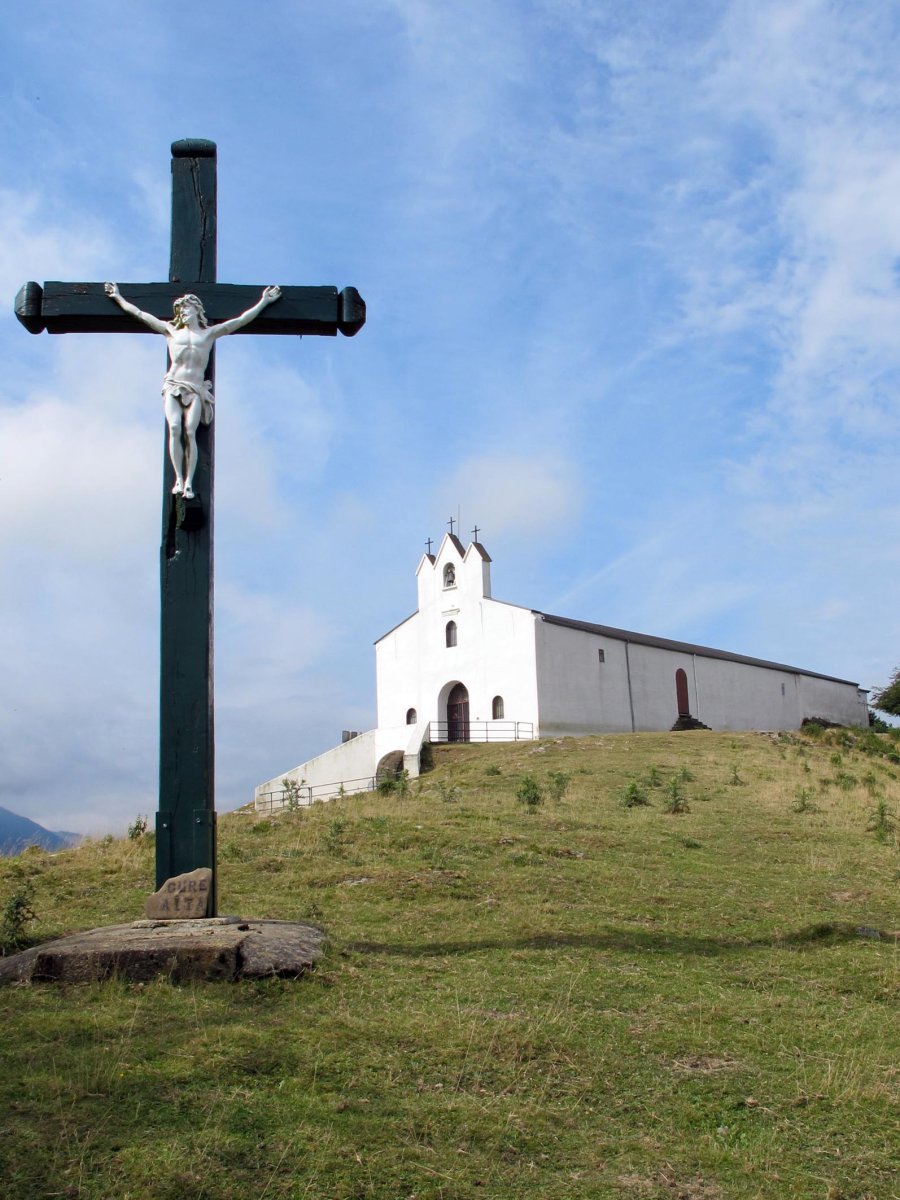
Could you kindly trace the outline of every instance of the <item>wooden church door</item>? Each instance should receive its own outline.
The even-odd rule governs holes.
[[[469,742],[469,697],[466,687],[459,682],[453,688],[448,696],[447,705],[448,741],[453,742]]]
[[[675,678],[678,715],[690,715],[690,708],[687,677],[686,672],[680,668],[676,670]]]

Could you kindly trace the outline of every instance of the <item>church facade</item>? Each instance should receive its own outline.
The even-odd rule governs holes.
[[[417,568],[418,610],[376,641],[377,727],[286,773],[312,799],[369,786],[379,766],[388,759],[416,776],[422,741],[506,741],[528,738],[700,728],[719,730],[786,730],[798,728],[806,717],[861,727],[868,723],[867,695],[856,683],[794,667],[710,648],[557,616],[494,599],[491,594],[491,559],[479,541],[465,546],[452,534],[445,536],[436,555],[424,554]],[[257,804],[283,790],[282,775],[257,788]]]

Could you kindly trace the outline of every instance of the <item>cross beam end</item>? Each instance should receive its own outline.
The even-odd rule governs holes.
[[[39,334],[47,327],[42,312],[43,288],[37,282],[29,281],[22,286],[16,296],[15,303],[15,315],[22,325],[32,334]]]
[[[356,287],[348,286],[343,288],[339,294],[340,300],[340,310],[338,327],[345,336],[352,337],[362,328],[366,320],[366,304]]]

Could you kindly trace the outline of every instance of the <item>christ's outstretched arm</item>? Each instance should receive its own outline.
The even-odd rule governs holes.
[[[107,295],[117,303],[125,312],[146,324],[152,331],[166,336],[172,331],[170,326],[156,317],[139,309],[133,304],[122,296],[116,283],[108,282],[104,285]]]
[[[278,300],[281,296],[281,288],[277,285],[264,288],[259,301],[249,309],[235,317],[210,327],[210,331],[215,339],[232,333],[253,321],[264,308]]]

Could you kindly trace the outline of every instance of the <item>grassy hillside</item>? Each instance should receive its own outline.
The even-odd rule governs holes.
[[[900,809],[900,744],[891,737],[831,731],[814,737],[704,734],[614,736],[503,746],[440,747],[434,770],[403,793],[364,796],[266,819],[235,813],[220,821],[221,910],[244,915],[314,920],[328,928],[332,944],[318,972],[303,982],[197,986],[107,984],[62,990],[39,986],[2,990],[0,1177],[8,1197],[164,1198],[457,1200],[574,1197],[883,1200],[898,1196],[898,851],[890,817]],[[152,847],[144,841],[104,841],[52,856],[33,851],[0,864],[0,898],[31,887],[35,938],[136,917],[152,881]],[[545,795],[533,810],[516,797],[528,775]]]

